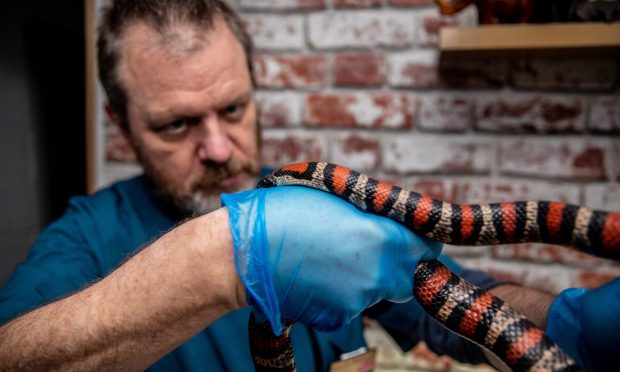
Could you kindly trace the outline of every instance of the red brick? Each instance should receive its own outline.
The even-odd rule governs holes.
[[[404,94],[382,93],[332,94],[313,93],[308,95],[306,101],[305,122],[309,124],[330,127],[364,127],[394,129],[408,128],[412,126],[414,114],[412,99]]]
[[[264,54],[255,56],[255,75],[257,84],[261,87],[274,88],[290,87],[303,88],[320,87],[326,85],[327,73],[327,66],[325,56],[319,55],[266,55]]]
[[[560,56],[521,58],[515,61],[512,71],[512,80],[515,86],[521,88],[581,90],[610,90],[615,86],[618,75],[618,69],[617,58],[612,56],[597,56],[593,54],[585,58],[581,56],[577,57]]]
[[[479,88],[498,87],[504,85],[506,81],[506,64],[501,61],[491,60],[445,59],[440,62],[437,50],[431,49],[420,49],[412,52],[393,53],[388,58],[389,73],[388,78],[389,84],[394,87],[429,88]]]
[[[616,184],[611,185],[609,184],[589,184],[585,186],[584,195],[584,204],[591,208],[600,209],[610,211],[620,211],[620,185]]]
[[[107,124],[105,128],[106,133],[105,144],[106,161],[121,162],[135,162],[136,160],[135,154],[132,148],[129,144],[116,125],[111,124]]]
[[[388,81],[391,86],[396,87],[437,88],[441,86],[438,64],[439,63],[437,50],[418,50],[411,52],[394,53],[388,56]]]
[[[368,53],[343,53],[335,55],[334,64],[334,85],[339,86],[381,86],[385,78],[385,61],[383,55]]]
[[[389,4],[391,5],[398,6],[412,6],[414,7],[419,6],[430,5],[435,4],[435,0],[389,0]]]
[[[247,30],[252,37],[255,47],[259,50],[297,50],[301,49],[305,46],[304,27],[304,18],[300,15],[284,15],[246,14],[242,16]]]
[[[418,31],[420,45],[435,45],[438,43],[439,33],[442,27],[449,26],[458,26],[457,18],[441,16],[433,13],[434,14],[424,14],[418,22],[419,31]]]
[[[297,126],[301,125],[301,120],[302,100],[299,94],[292,92],[274,92],[258,91],[255,96],[259,109],[259,121],[262,127],[282,127]]]
[[[586,108],[585,100],[581,97],[576,96],[554,95],[546,94],[544,95],[504,93],[500,94],[487,94],[477,97],[476,127],[482,130],[496,132],[550,132],[554,133],[561,132],[579,132],[585,128]]]
[[[603,264],[605,260],[587,254],[568,247],[553,245],[530,243],[524,243],[522,244],[511,244],[495,246],[492,247],[492,256],[498,259],[532,261],[530,262],[547,263],[577,264],[593,266]]]
[[[392,137],[384,141],[383,152],[384,170],[402,174],[435,172],[468,173],[486,173],[490,172],[494,149],[492,143],[484,140],[446,136],[419,135],[414,137],[408,136]]]
[[[459,184],[456,180],[443,177],[414,177],[405,182],[403,187],[408,190],[432,197],[433,198],[448,202],[455,203],[457,202],[459,193]]]
[[[377,7],[381,5],[382,0],[335,0],[333,5],[337,8],[360,8]]]
[[[609,271],[603,272],[596,270],[582,270],[578,275],[576,280],[576,284],[578,287],[589,288],[597,288],[619,277],[620,277],[620,270],[614,271],[615,272]]]
[[[367,172],[376,170],[379,165],[380,159],[380,144],[375,136],[353,133],[343,133],[335,136],[331,136],[331,161],[337,164],[345,166],[360,172]]]
[[[238,3],[239,7],[243,10],[296,10],[319,9],[325,8],[325,0],[239,0]]]
[[[503,174],[525,175],[552,178],[601,180],[606,179],[605,163],[610,151],[610,143],[604,140],[566,139],[549,139],[533,138],[525,140],[514,140],[506,141],[501,145],[500,169]]]
[[[391,47],[404,47],[414,44],[414,27],[409,15],[390,11],[363,11],[343,11],[327,13],[313,13],[308,17],[309,40],[313,47],[319,49],[354,48],[368,48],[380,46]]]
[[[580,187],[576,184],[557,182],[550,182],[535,180],[493,179],[471,179],[465,179],[460,181],[461,187],[461,198],[459,202],[473,204],[490,203],[508,201],[537,200],[553,200],[571,203],[578,204],[580,200]]]
[[[591,100],[590,113],[588,123],[588,129],[593,132],[612,133],[616,133],[620,132],[620,95],[616,95],[612,96],[598,96]]]
[[[305,133],[298,131],[279,131],[269,130],[263,131],[262,138],[262,148],[261,148],[263,164],[266,166],[276,168],[292,163],[303,161],[324,161],[327,157],[327,150],[324,137],[316,133]]]
[[[420,104],[420,111],[418,125],[420,129],[431,131],[452,132],[460,132],[465,131],[470,127],[472,102],[467,96],[459,94],[452,94],[448,92],[444,93],[428,94],[418,96]]]

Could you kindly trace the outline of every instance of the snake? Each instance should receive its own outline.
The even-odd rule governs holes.
[[[534,242],[568,246],[595,256],[620,260],[620,213],[603,211],[556,201],[525,201],[482,204],[455,204],[446,202],[375,179],[346,167],[324,162],[303,162],[282,167],[259,181],[258,188],[294,185],[310,187],[336,195],[352,203],[361,210],[391,218],[418,234],[446,244],[461,245],[488,245]],[[413,274],[413,295],[428,314],[445,327],[495,354],[513,371],[581,371],[581,367],[528,319],[511,308],[501,299],[460,278],[438,260],[419,262]],[[249,342],[254,365],[257,371],[296,371],[290,335],[290,321],[286,325],[280,335],[274,335],[268,323],[259,324],[251,314],[249,321]]]

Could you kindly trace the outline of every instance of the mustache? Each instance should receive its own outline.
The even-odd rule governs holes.
[[[232,159],[225,163],[205,163],[203,170],[192,182],[191,190],[196,191],[202,189],[214,188],[218,185],[220,181],[227,178],[241,173],[245,173],[254,176],[258,175],[258,166],[255,166],[249,162],[242,162],[236,159]]]

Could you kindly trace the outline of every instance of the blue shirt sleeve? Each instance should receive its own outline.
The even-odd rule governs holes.
[[[33,245],[29,253],[27,261],[18,265],[8,282],[0,292],[0,324],[3,324],[21,314],[73,292],[98,278],[100,274],[100,266],[93,252],[89,247],[90,243],[87,235],[82,231],[92,231],[92,226],[88,226],[90,222],[88,218],[84,218],[84,205],[80,204],[80,199],[74,199],[63,216],[48,227]]]

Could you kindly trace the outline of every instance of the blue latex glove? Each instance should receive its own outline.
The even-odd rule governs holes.
[[[401,225],[387,218],[363,212],[350,203],[328,193],[303,187],[289,186],[254,190],[221,196],[223,204],[228,207],[231,230],[234,242],[237,270],[247,290],[248,301],[253,307],[259,321],[268,320],[277,335],[282,331],[282,319],[294,320],[320,330],[334,330],[347,324],[366,308],[384,299],[399,302],[411,300],[414,268],[420,260],[436,259],[441,249],[441,244],[418,237]]]
[[[592,290],[577,288],[567,289],[560,293],[551,305],[547,321],[547,333],[555,342],[584,368],[588,371],[617,371],[619,367],[618,360],[618,352],[620,348],[620,277],[599,288]]]

